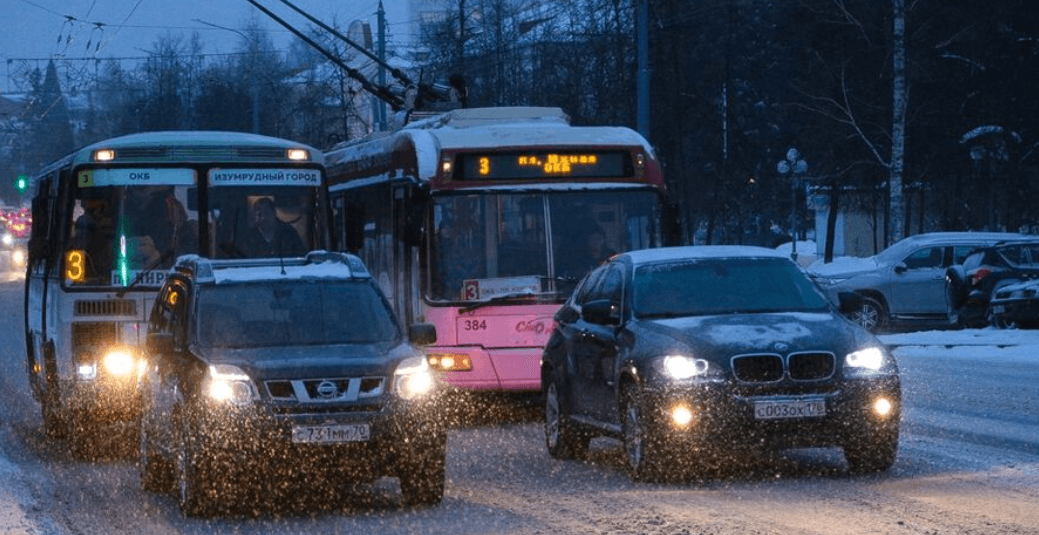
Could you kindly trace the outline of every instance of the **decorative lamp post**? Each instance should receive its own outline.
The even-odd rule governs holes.
[[[780,175],[784,176],[789,175],[791,179],[791,189],[792,193],[790,213],[790,225],[792,236],[792,250],[791,257],[796,263],[798,254],[797,250],[798,230],[796,214],[797,198],[798,187],[800,182],[799,178],[807,172],[808,166],[807,162],[803,159],[801,159],[799,151],[795,148],[790,148],[786,154],[786,159],[782,160],[777,163],[777,170]]]

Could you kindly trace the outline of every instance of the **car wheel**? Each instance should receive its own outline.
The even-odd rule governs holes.
[[[142,419],[139,431],[139,469],[142,488],[149,491],[163,493],[173,491],[174,469],[168,460],[158,455],[152,442],[148,427]]]
[[[211,466],[211,462],[203,448],[196,443],[199,438],[190,436],[190,432],[184,429],[183,424],[177,434],[177,454],[176,469],[178,497],[178,504],[181,512],[187,516],[202,517],[211,515],[213,511],[213,496],[214,490],[211,478],[215,476]]]
[[[443,497],[446,477],[446,432],[442,432],[433,444],[412,453],[412,457],[404,461],[404,469],[399,476],[399,480],[403,504],[408,507],[427,506],[435,505],[441,502]]]
[[[564,459],[585,458],[591,438],[573,428],[574,426],[560,396],[557,379],[550,379],[545,391],[545,422],[544,426],[546,445],[551,456],[557,459]]]
[[[1014,329],[1018,327],[1016,322],[1000,314],[994,314],[990,309],[987,313],[987,319],[989,324],[998,329]]]
[[[850,318],[856,323],[872,333],[878,332],[887,325],[888,319],[887,312],[883,305],[876,299],[869,297],[863,296],[861,308],[851,314]]]
[[[887,471],[893,464],[897,454],[899,438],[899,429],[895,426],[881,429],[872,428],[858,436],[853,438],[843,447],[844,453],[849,469],[853,473],[870,473]]]
[[[634,384],[628,384],[624,391],[623,420],[622,428],[624,449],[630,474],[634,480],[648,482],[660,480],[664,476],[663,464],[667,456],[664,450],[664,439],[656,433],[656,427],[649,416],[645,401]]]

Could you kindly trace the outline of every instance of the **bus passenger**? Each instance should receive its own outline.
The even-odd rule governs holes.
[[[307,253],[306,246],[293,226],[278,218],[274,202],[271,198],[263,197],[256,201],[254,207],[254,224],[241,239],[241,250],[245,256],[252,258],[259,257],[272,257],[301,256]]]

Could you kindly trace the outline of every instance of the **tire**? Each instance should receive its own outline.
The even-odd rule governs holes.
[[[667,440],[658,433],[658,427],[653,421],[645,401],[634,384],[628,384],[624,389],[622,408],[623,412],[622,427],[624,451],[630,476],[636,481],[645,482],[659,481],[665,478],[668,457],[665,445]]]
[[[850,472],[858,474],[883,472],[887,470],[893,465],[897,455],[899,438],[898,426],[877,429],[873,428],[850,440],[843,447],[844,453]]]
[[[545,410],[544,415],[545,421],[544,428],[546,445],[551,457],[564,460],[586,457],[590,441],[590,437],[576,430],[559,392],[558,379],[550,378],[544,394]]]
[[[182,424],[177,435],[177,446],[176,477],[178,505],[183,515],[194,517],[205,517],[213,515],[216,491],[212,478],[219,476],[214,472],[211,460],[202,445],[197,443],[198,437],[191,436],[190,431]]]
[[[872,333],[877,333],[887,326],[889,319],[888,314],[884,306],[877,300],[871,297],[863,296],[861,308],[854,312],[849,316],[852,321],[861,326]]]
[[[440,503],[443,497],[446,477],[446,432],[441,432],[435,443],[419,451],[413,452],[411,458],[405,461],[403,473],[399,475],[402,503],[407,507],[433,506]]]
[[[998,329],[1016,329],[1018,326],[1016,322],[1007,318],[1002,315],[994,314],[990,309],[986,314],[988,323]]]
[[[148,491],[163,493],[171,492],[174,487],[174,468],[169,460],[158,455],[156,449],[151,441],[147,427],[142,420],[139,431],[139,459],[138,463],[142,488]]]

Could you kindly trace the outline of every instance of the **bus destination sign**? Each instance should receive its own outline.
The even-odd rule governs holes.
[[[533,151],[529,152],[468,153],[457,155],[457,179],[470,181],[481,180],[540,179],[565,178],[616,178],[629,177],[633,175],[630,155],[623,151]]]

